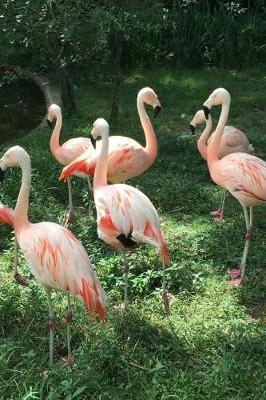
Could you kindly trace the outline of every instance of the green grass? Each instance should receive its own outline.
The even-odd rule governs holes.
[[[135,104],[137,92],[141,87],[149,85],[155,89],[162,103],[162,111],[154,122],[159,145],[159,155],[155,163],[146,173],[130,182],[148,195],[160,213],[163,228],[170,250],[171,263],[167,271],[167,282],[171,297],[171,316],[165,317],[162,312],[160,299],[161,267],[158,253],[150,246],[142,246],[130,255],[130,308],[122,315],[112,307],[121,300],[123,278],[121,268],[122,258],[97,238],[95,218],[89,219],[86,212],[78,214],[72,229],[87,249],[101,281],[108,294],[108,311],[106,324],[91,324],[81,303],[73,299],[74,316],[72,341],[74,360],[73,369],[67,368],[57,360],[66,351],[66,330],[63,317],[66,309],[66,297],[56,292],[53,297],[59,326],[56,335],[56,361],[52,369],[48,370],[48,357],[47,302],[43,290],[30,274],[28,267],[21,255],[21,270],[30,278],[30,287],[18,287],[11,278],[12,264],[12,236],[9,227],[1,226],[0,256],[1,270],[0,293],[0,399],[118,399],[162,399],[259,400],[266,398],[265,347],[265,253],[266,249],[265,226],[265,209],[259,207],[255,212],[256,231],[248,260],[246,286],[230,289],[227,268],[237,265],[243,249],[244,224],[241,207],[229,194],[226,201],[225,222],[217,225],[210,220],[208,213],[219,205],[220,191],[211,181],[205,164],[196,150],[196,138],[189,133],[188,125],[194,114],[214,88],[224,86],[231,92],[232,100],[229,124],[237,126],[246,132],[259,157],[266,158],[265,123],[266,79],[261,72],[253,70],[239,73],[218,70],[184,71],[162,69],[132,74],[122,87],[119,123],[111,125],[111,134],[123,134],[131,136],[144,143],[143,133],[139,122]],[[50,133],[49,129],[34,132],[15,142],[26,148],[32,159],[33,175],[30,202],[30,219],[37,222],[43,220],[62,222],[67,201],[67,187],[58,181],[60,167],[50,154],[48,144]],[[108,119],[112,92],[112,85],[93,80],[79,82],[77,88],[78,114],[65,118],[62,140],[77,135],[87,135],[93,120],[100,116]],[[21,180],[20,171],[8,171],[6,179],[0,190],[0,200],[14,207]],[[74,201],[76,206],[87,206],[88,198],[84,181],[75,178]],[[219,109],[212,114],[217,117]]]

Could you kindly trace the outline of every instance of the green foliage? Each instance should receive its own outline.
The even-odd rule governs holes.
[[[77,212],[76,220],[71,228],[86,247],[108,296],[107,320],[105,324],[94,324],[89,321],[82,305],[73,299],[73,369],[60,364],[59,357],[66,354],[66,333],[64,315],[67,304],[65,296],[57,292],[53,296],[58,324],[55,341],[56,362],[52,369],[48,371],[48,356],[47,301],[43,290],[31,275],[21,254],[20,259],[21,270],[30,280],[30,288],[17,287],[11,277],[13,243],[10,228],[0,226],[0,262],[1,266],[0,295],[0,400],[49,399],[135,399],[260,400],[266,396],[264,355],[265,323],[265,209],[257,208],[255,212],[256,230],[248,261],[246,286],[231,290],[227,276],[227,269],[238,264],[243,247],[244,222],[241,210],[235,199],[227,195],[225,222],[218,225],[210,220],[208,212],[217,206],[221,191],[210,181],[206,165],[196,150],[196,138],[189,133],[188,125],[194,114],[215,87],[224,86],[231,92],[232,100],[229,124],[237,126],[246,132],[259,157],[266,159],[264,130],[265,124],[265,79],[260,71],[252,70],[244,73],[213,70],[191,71],[160,69],[144,73],[140,71],[130,75],[122,89],[120,123],[111,125],[111,134],[124,134],[133,137],[143,143],[143,134],[135,106],[137,91],[148,84],[158,93],[163,108],[156,120],[152,120],[158,138],[159,155],[153,166],[141,176],[129,182],[147,194],[159,211],[170,252],[171,263],[167,270],[167,285],[171,294],[171,314],[168,318],[163,315],[161,305],[161,265],[158,252],[149,246],[141,246],[130,256],[129,293],[130,307],[124,315],[112,307],[121,301],[123,279],[121,266],[123,258],[97,238],[94,207],[93,217],[89,218],[87,188],[81,179],[73,179],[75,207],[85,206],[85,213]],[[61,168],[51,155],[48,147],[50,130],[46,129],[30,134],[5,146],[16,144],[24,146],[31,156],[33,171],[30,199],[30,221],[48,220],[62,223],[67,202],[67,187],[57,179]],[[77,88],[78,114],[64,119],[62,141],[74,136],[88,135],[92,122],[98,117],[108,117],[112,87],[99,79],[80,83]],[[0,190],[0,200],[14,207],[21,180],[20,170],[9,170]],[[214,118],[220,111],[213,109]]]

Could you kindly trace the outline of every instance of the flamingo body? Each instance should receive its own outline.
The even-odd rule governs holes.
[[[151,88],[144,88],[139,91],[137,98],[137,106],[139,115],[146,139],[146,146],[144,147],[136,141],[128,137],[120,136],[111,136],[109,139],[109,147],[107,169],[107,178],[110,183],[120,183],[132,178],[140,175],[152,165],[157,156],[157,143],[155,134],[149,118],[145,110],[144,103],[152,105],[156,111],[160,110],[161,106],[157,96]],[[93,176],[95,171],[96,165],[99,158],[102,145],[102,139],[96,145],[96,150],[93,151],[89,150],[83,154],[63,169],[59,179],[65,180],[73,174],[84,177],[87,176]]]
[[[89,314],[93,316],[95,312],[103,320],[105,314],[103,301],[104,295],[99,283],[98,279],[92,269],[89,257],[84,248],[76,237],[67,229],[57,224],[50,222],[43,222],[34,224],[30,223],[17,232],[18,243],[24,254],[26,259],[31,267],[31,272],[42,285],[49,289],[56,289],[65,292],[69,292],[75,296],[82,300]]]
[[[139,242],[148,243],[158,248],[161,253],[162,260],[166,265],[168,262],[168,250],[161,233],[159,216],[151,201],[140,191],[126,184],[115,184],[94,189],[94,197],[97,213],[98,236],[108,244],[119,249],[125,250],[135,243]],[[128,244],[120,239],[122,237],[133,239]]]
[[[140,175],[145,170],[154,162],[155,157],[149,157],[146,153],[145,149],[137,142],[133,139],[121,136],[111,136],[109,142],[110,143],[109,148],[107,168],[107,181],[113,183],[119,183]],[[66,179],[73,174],[81,177],[94,176],[96,165],[99,157],[102,141],[97,141],[96,150],[92,156],[91,151],[87,151],[63,169],[59,179]]]
[[[226,189],[243,205],[249,207],[266,203],[266,162],[255,156],[243,153],[234,153],[225,157],[210,167],[210,173],[213,180],[216,184]]]

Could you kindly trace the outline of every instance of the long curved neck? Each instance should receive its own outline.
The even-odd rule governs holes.
[[[219,161],[218,152],[219,154],[219,147],[221,139],[228,117],[230,105],[230,100],[227,101],[222,103],[222,108],[218,123],[218,124],[214,133],[213,134],[213,138],[211,142],[208,146],[207,153],[207,161],[209,169],[211,168],[213,163]]]
[[[145,150],[152,163],[154,161],[157,156],[157,141],[155,133],[153,127],[149,118],[145,110],[144,103],[144,102],[141,96],[137,98],[137,107],[142,127],[145,135],[146,143]]]
[[[51,151],[53,154],[58,152],[60,148],[59,139],[61,129],[62,125],[62,116],[60,112],[57,116],[56,121],[56,123],[52,134],[50,140],[50,147]]]
[[[102,142],[101,149],[97,164],[95,170],[93,182],[93,189],[107,185],[107,179],[108,159],[109,139],[109,134],[110,133],[106,132],[102,136]]]
[[[28,160],[24,160],[21,164],[22,174],[22,182],[15,209],[14,216],[14,225],[15,231],[19,230],[20,228],[29,223],[28,218],[29,195],[30,188],[31,182],[31,166],[29,158]]]
[[[211,132],[212,126],[212,120],[210,115],[207,121],[206,119],[206,124],[205,128],[199,138],[197,144],[198,151],[199,151],[204,160],[207,160],[207,142]]]

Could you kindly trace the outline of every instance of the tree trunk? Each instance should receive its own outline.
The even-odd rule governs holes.
[[[60,73],[60,78],[61,92],[63,105],[65,106],[68,113],[71,114],[76,112],[77,110],[75,99],[74,90],[73,85],[68,72],[63,67]]]
[[[118,33],[117,31],[115,36],[116,38],[115,42],[116,44],[115,54],[114,67],[114,87],[112,101],[111,115],[110,116],[111,121],[115,121],[116,122],[118,118],[119,108],[119,101],[120,89],[122,81],[121,64],[122,47],[122,43]]]

